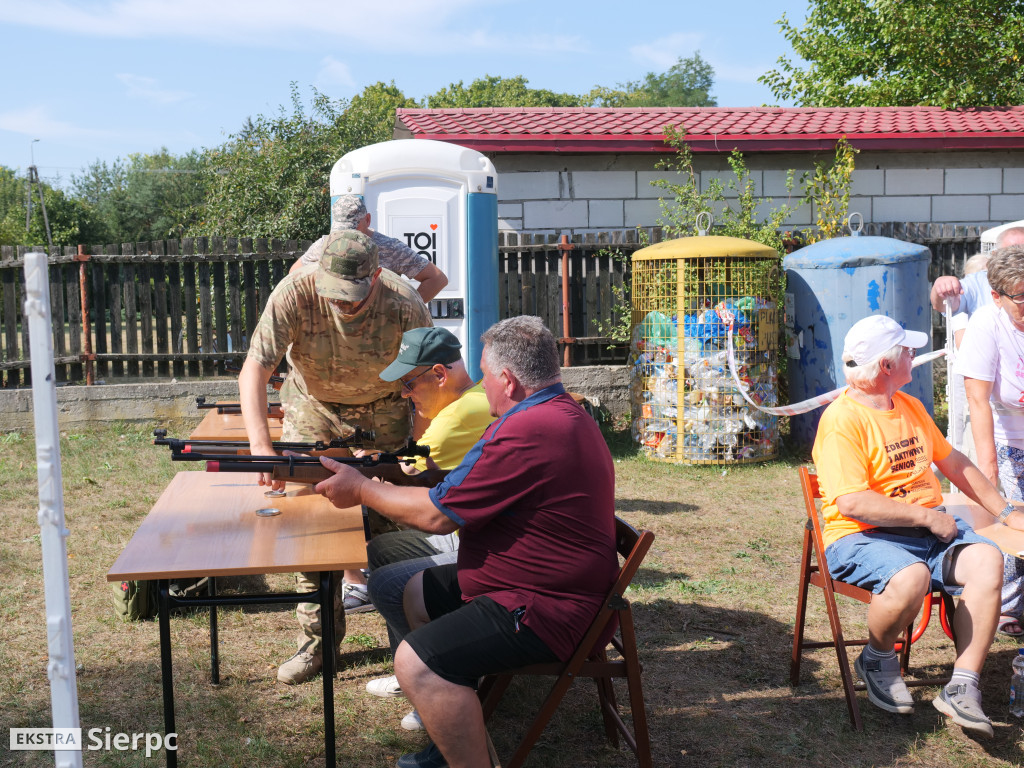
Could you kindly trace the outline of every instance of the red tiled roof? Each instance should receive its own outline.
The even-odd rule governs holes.
[[[727,152],[733,149],[760,152],[832,150],[837,139],[844,134],[853,146],[862,149],[915,150],[1024,149],[1024,106],[947,110],[933,107],[832,108],[555,108],[398,109],[395,136],[446,141],[483,152],[668,152],[662,137],[663,125],[684,127],[690,147],[696,152]]]

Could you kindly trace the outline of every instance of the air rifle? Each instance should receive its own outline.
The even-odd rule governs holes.
[[[167,429],[159,428],[154,430],[154,445],[164,445],[170,447],[172,456],[182,453],[191,453],[204,450],[208,453],[223,453],[250,449],[249,441],[186,439],[167,438]],[[333,449],[364,448],[364,441],[372,442],[375,438],[374,432],[356,427],[353,434],[345,438],[334,438],[330,441],[298,442],[277,441],[272,443],[272,447],[276,450],[303,451],[316,451],[321,452]]]
[[[316,484],[333,476],[333,472],[322,465],[318,457],[302,456],[258,456],[212,453],[192,450],[188,452],[172,452],[172,461],[206,461],[206,472],[267,473],[275,480],[308,484]],[[405,473],[399,464],[413,464],[417,456],[429,457],[429,446],[419,446],[411,439],[398,450],[359,457],[338,457],[333,460],[354,467],[367,477],[377,478],[398,485],[433,487],[448,473],[441,470],[432,470],[410,475]]]
[[[207,402],[205,396],[196,396],[196,407],[201,410],[217,408],[217,414],[241,414],[241,404],[237,402]],[[283,414],[280,403],[272,403],[267,405],[267,415],[276,418],[282,418]]]

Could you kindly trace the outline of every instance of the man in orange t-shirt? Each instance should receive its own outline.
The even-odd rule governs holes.
[[[959,489],[1005,524],[1024,529],[1024,514],[1003,499],[979,469],[948,443],[918,400],[897,390],[910,382],[915,350],[929,343],[925,333],[904,330],[895,320],[877,314],[857,322],[846,335],[843,357],[848,388],[823,412],[812,451],[823,495],[825,557],[832,577],[874,592],[868,611],[869,643],[854,664],[873,704],[889,712],[910,714],[914,703],[901,676],[893,646],[901,630],[913,621],[927,593],[943,589],[960,594],[960,607],[954,615],[954,630],[959,642],[953,676],[932,703],[967,731],[992,737],[993,729],[981,706],[980,672],[993,638],[999,614],[1002,560],[999,548],[943,509],[941,485],[930,467],[933,462]]]

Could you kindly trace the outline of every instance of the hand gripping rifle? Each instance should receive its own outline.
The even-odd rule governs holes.
[[[206,472],[266,473],[276,480],[314,485],[333,476],[333,472],[322,465],[318,457],[302,456],[258,456],[209,453],[193,450],[172,453],[172,461],[206,461]],[[399,464],[413,464],[417,456],[429,457],[429,446],[419,446],[411,439],[398,450],[359,457],[332,457],[335,461],[352,466],[368,477],[380,479],[398,485],[429,487],[436,485],[448,472],[441,470],[432,470],[410,475],[405,473]]]
[[[154,445],[165,445],[171,449],[172,458],[177,454],[200,451],[219,454],[249,450],[249,441],[187,439],[167,438],[167,429],[159,428],[154,430]],[[353,434],[345,438],[334,438],[328,442],[321,441],[309,442],[297,442],[277,441],[272,443],[272,447],[276,450],[303,451],[313,451],[322,452],[332,449],[364,448],[364,441],[374,442],[375,433],[356,427]]]

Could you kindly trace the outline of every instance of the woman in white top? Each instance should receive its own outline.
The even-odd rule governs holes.
[[[994,303],[978,310],[971,317],[957,356],[955,372],[964,376],[978,466],[1009,500],[1024,501],[1024,246],[1016,245],[994,250],[988,262],[988,278]],[[1024,612],[1024,568],[1016,557],[1004,556],[1004,582],[999,632],[1016,637],[1024,634],[1021,617]]]

